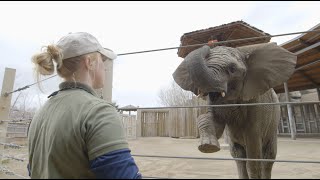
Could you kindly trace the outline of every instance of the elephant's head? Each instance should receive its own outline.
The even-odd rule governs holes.
[[[292,53],[276,45],[276,43],[265,43],[235,48],[220,46],[218,46],[211,49],[209,46],[204,46],[191,52],[188,55],[176,70],[173,75],[175,81],[183,89],[191,91],[195,94],[205,96],[209,94],[212,101],[225,100],[235,100],[240,99],[245,100],[249,100],[264,93],[268,90],[288,80],[294,71],[297,57]]]

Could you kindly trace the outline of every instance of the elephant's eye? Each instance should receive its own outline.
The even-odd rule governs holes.
[[[230,64],[229,67],[229,72],[231,73],[235,73],[236,71],[236,65],[234,64]]]

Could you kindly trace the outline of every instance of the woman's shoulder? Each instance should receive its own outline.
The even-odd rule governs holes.
[[[102,107],[110,109],[116,109],[116,108],[113,104],[108,102],[105,100],[98,97],[94,94],[91,94],[85,91],[78,89],[80,90],[71,90],[74,92],[68,91],[70,92],[61,92],[64,94],[61,94],[60,98],[64,99],[64,101],[66,101],[70,102],[69,105],[72,104],[76,105],[77,107],[80,106],[84,106],[89,109]]]

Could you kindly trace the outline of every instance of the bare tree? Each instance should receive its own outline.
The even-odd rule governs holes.
[[[13,105],[11,106],[11,110],[9,118],[12,120],[24,120],[32,118],[33,115],[37,109],[34,104],[33,100],[35,96],[33,95],[31,95],[27,92],[21,92],[14,101]]]
[[[164,106],[188,106],[195,105],[199,104],[199,99],[192,94],[194,93],[187,91],[183,90],[176,82],[172,81],[169,87],[164,89],[161,89],[158,94],[158,103]]]
[[[12,112],[16,110],[16,105],[22,93],[21,91],[14,100],[14,101],[10,109],[9,116],[10,118],[12,113]]]

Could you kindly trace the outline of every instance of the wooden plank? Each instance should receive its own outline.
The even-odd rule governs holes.
[[[141,109],[138,109],[137,112],[137,117],[136,132],[136,137],[141,137],[142,135],[142,120],[141,113]]]
[[[157,136],[162,137],[163,133],[162,120],[162,113],[157,113],[158,127],[158,132]]]
[[[178,128],[177,126],[178,132],[178,137],[184,137],[185,125],[186,118],[185,117],[185,109],[183,108],[181,108],[177,110],[179,111],[179,112],[177,120],[178,122]]]
[[[142,137],[146,137],[146,126],[145,117],[145,113],[143,112],[141,112],[141,118],[142,116],[141,120],[142,118],[141,127]]]
[[[194,125],[194,129],[195,137],[198,138],[199,136],[198,128],[197,124],[197,120],[199,113],[200,109],[199,108],[195,108],[194,110],[193,108],[193,113]]]
[[[147,116],[148,131],[148,137],[152,137],[153,135],[153,121],[154,123],[153,114],[150,112],[148,112],[146,118]]]
[[[160,131],[159,136],[162,137],[166,137],[165,120],[166,121],[165,117],[165,113],[163,112],[161,113],[159,113],[159,114],[158,118],[159,116]]]
[[[306,56],[299,56],[298,58],[296,67],[298,68],[313,62],[319,60],[320,58],[320,56],[319,52],[316,52],[314,51],[310,53],[305,55]]]
[[[297,55],[301,55],[308,52],[308,51],[313,50],[318,47],[320,46],[320,42],[319,42],[317,43],[316,43],[312,45],[298,51],[293,54]]]
[[[169,114],[169,136],[172,137],[177,137],[176,132],[176,126],[175,122],[176,124],[175,118],[176,120],[176,113],[177,109],[170,109]]]
[[[301,43],[300,43],[299,39],[303,39],[305,41],[310,42],[314,40],[315,39],[319,38],[319,34],[316,32],[311,32],[304,34],[300,35],[297,37],[285,43],[280,45],[281,46],[286,49],[292,52],[294,52],[298,50],[303,48],[305,46]],[[314,27],[310,29],[310,31],[313,30],[319,29],[319,24]]]
[[[186,109],[187,124],[186,129],[187,129],[186,133],[186,137],[188,137],[188,138],[192,136],[191,129],[191,125],[193,120],[192,117],[192,109],[190,108],[188,109]]]
[[[151,137],[156,137],[157,135],[157,124],[156,113],[154,112],[155,113],[150,113],[150,115],[152,119],[151,126],[152,128],[151,133]]]
[[[166,112],[165,115],[165,125],[166,133],[166,137],[170,137],[170,119],[169,112]]]
[[[152,137],[153,133],[152,135],[153,129],[153,117],[151,112],[147,112],[149,113],[146,113],[147,130],[148,134],[147,132],[147,137]]]
[[[295,72],[296,71],[301,70],[308,71],[313,70],[317,70],[319,68],[320,64],[320,59],[318,59],[312,58],[311,61],[304,63],[301,64],[303,65],[296,66]]]
[[[297,83],[302,83],[310,81],[303,76],[306,75],[310,77],[315,80],[318,84],[319,82],[318,78],[319,80],[320,78],[320,72],[315,72],[311,71],[307,72],[302,72],[305,74],[301,74],[302,71],[299,72],[300,76],[289,80],[288,83],[292,84]],[[310,72],[312,73],[309,73]]]

